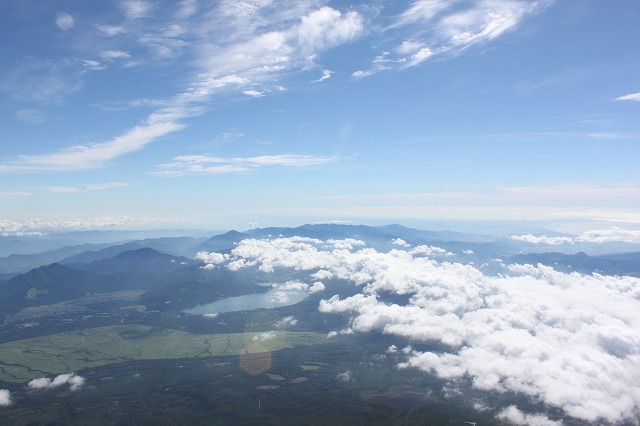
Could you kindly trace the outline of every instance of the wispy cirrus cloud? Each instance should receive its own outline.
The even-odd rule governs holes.
[[[306,167],[325,164],[336,160],[331,157],[304,155],[267,155],[251,157],[234,157],[228,158],[206,155],[186,155],[174,158],[174,163],[162,164],[158,166],[159,170],[153,174],[160,176],[177,176],[211,174],[248,173],[264,167]]]
[[[108,182],[110,183],[95,184],[91,184],[85,185],[81,187],[69,187],[59,186],[49,187],[50,192],[66,193],[83,192],[89,192],[106,190],[123,187],[129,186],[129,183],[115,182]]]
[[[156,139],[181,129],[183,125],[171,119],[154,122],[148,122],[142,125],[135,127],[124,134],[109,141],[85,146],[74,146],[50,154],[34,155],[22,155],[16,160],[0,164],[0,173],[30,172],[37,171],[60,171],[83,170],[101,167],[107,162],[122,155],[138,150]],[[165,110],[164,113],[171,115],[170,111]]]
[[[29,196],[33,194],[31,192],[23,191],[10,191],[8,192],[0,192],[0,198],[15,198]]]
[[[22,97],[41,102],[60,102],[66,96],[81,89],[88,73],[99,72],[110,66],[143,67],[153,64],[180,64],[186,80],[173,96],[168,96],[148,118],[114,139],[86,146],[72,146],[49,153],[24,155],[0,165],[0,173],[83,170],[100,167],[121,156],[139,150],[161,137],[184,128],[188,119],[202,113],[213,102],[230,92],[259,98],[284,89],[282,80],[293,72],[313,68],[324,52],[358,39],[368,31],[380,32],[392,45],[375,56],[370,68],[353,72],[354,77],[364,77],[383,70],[415,66],[444,53],[456,53],[471,45],[498,37],[519,24],[527,16],[546,5],[550,1],[506,0],[487,0],[463,2],[419,0],[414,2],[388,26],[373,25],[376,14],[365,12],[366,7],[339,10],[320,1],[298,1],[218,2],[207,5],[185,0],[162,8],[147,0],[121,1],[121,22],[96,22],[90,27],[100,42],[95,46],[78,42],[79,50],[74,58],[66,58],[59,68],[43,67],[31,84],[10,84],[5,87],[29,87]],[[326,69],[316,82],[327,80],[332,72]],[[72,63],[78,75],[68,73]],[[227,171],[238,170],[237,166],[226,166]]]
[[[382,31],[389,37],[393,37],[395,43],[375,57],[369,69],[354,71],[353,76],[358,78],[365,77],[384,70],[416,66],[437,55],[458,53],[472,45],[496,38],[519,25],[527,16],[548,5],[552,1],[514,0],[485,0],[464,2],[448,0],[417,0]]]
[[[137,19],[145,17],[152,9],[152,3],[147,1],[141,0],[125,0],[120,2],[120,5],[127,19]]]
[[[310,82],[315,83],[321,82],[330,78],[332,77],[333,71],[326,69],[325,68],[321,77]]]
[[[152,113],[140,124],[108,141],[85,146],[74,146],[39,155],[24,155],[0,164],[0,173],[85,170],[100,167],[121,156],[139,150],[157,139],[184,128],[186,120],[202,113],[215,96],[233,92],[258,97],[284,89],[278,80],[291,71],[311,66],[321,52],[354,39],[364,31],[364,20],[357,11],[342,12],[327,6],[319,6],[313,2],[219,2],[202,11],[201,19],[186,26],[178,20],[191,17],[198,6],[192,2],[182,2],[169,14],[163,10],[160,20],[150,13],[153,5],[145,1],[123,1],[121,6],[126,19],[119,25],[97,24],[96,29],[108,42],[108,48],[101,48],[95,59],[83,59],[86,69],[96,71],[104,68],[105,64],[121,59],[137,61],[140,55],[120,46],[132,37],[147,48],[151,56],[172,60],[184,49],[188,48],[193,57],[191,78],[184,90],[169,98],[165,104]],[[240,172],[256,166],[253,162],[233,162],[214,168],[209,167],[209,172]],[[50,91],[57,86],[50,84],[45,86]],[[147,26],[140,26],[137,21],[144,21]],[[52,97],[42,93],[40,97]]]

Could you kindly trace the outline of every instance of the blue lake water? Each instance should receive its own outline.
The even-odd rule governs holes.
[[[292,305],[301,301],[307,297],[308,293],[303,290],[283,290],[275,288],[264,293],[257,293],[227,298],[185,310],[185,313],[198,315],[213,314],[265,308],[273,308]]]

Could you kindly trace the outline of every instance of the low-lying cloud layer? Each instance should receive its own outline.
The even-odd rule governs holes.
[[[0,407],[10,406],[12,402],[11,397],[10,391],[5,389],[0,389]]]
[[[640,230],[629,230],[617,227],[612,227],[607,229],[587,231],[575,237],[557,236],[549,236],[545,235],[537,236],[530,234],[516,236],[512,236],[511,239],[533,244],[559,245],[563,244],[586,243],[602,244],[607,243],[614,243],[618,242],[627,243],[640,244]]]
[[[60,387],[68,384],[70,390],[73,391],[79,390],[85,383],[85,379],[72,373],[67,373],[59,375],[52,379],[47,377],[38,378],[31,381],[27,385],[29,389],[51,389]]]
[[[376,331],[411,339],[416,347],[419,342],[437,342],[447,347],[446,352],[431,352],[404,346],[401,368],[417,368],[454,383],[468,382],[478,390],[492,392],[515,392],[552,407],[561,409],[569,416],[589,422],[605,421],[616,422],[637,418],[640,406],[640,278],[563,273],[542,265],[509,265],[497,276],[488,275],[473,265],[455,262],[466,257],[425,246],[405,247],[396,240],[397,249],[383,253],[352,242],[294,237],[269,240],[243,239],[223,262],[231,270],[253,265],[265,273],[283,267],[309,272],[309,282],[331,279],[347,280],[362,289],[358,294],[345,298],[335,295],[319,302],[320,312],[350,314],[351,320],[347,333]],[[505,409],[500,415],[513,421],[553,423],[545,417],[526,414],[515,407]],[[384,301],[386,295],[405,295],[407,303],[388,303]]]

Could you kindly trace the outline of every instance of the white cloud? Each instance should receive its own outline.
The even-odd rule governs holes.
[[[122,33],[126,31],[125,30],[122,26],[110,25],[99,24],[95,26],[101,33],[109,37],[113,37]]]
[[[497,414],[498,418],[506,420],[513,424],[517,425],[540,426],[558,426],[563,425],[561,421],[550,420],[547,416],[539,414],[530,414],[524,413],[515,406],[509,406]]]
[[[100,53],[100,57],[106,60],[111,61],[118,59],[126,58],[130,58],[130,54],[124,51],[118,50],[105,50]]]
[[[325,242],[332,245],[335,249],[339,249],[352,250],[357,246],[364,246],[367,244],[360,240],[355,239],[351,238],[344,239],[337,240],[333,239],[330,239]]]
[[[333,71],[326,69],[325,68],[321,77],[310,82],[315,83],[321,82],[330,78],[332,77]]]
[[[12,403],[10,391],[5,389],[0,389],[0,407],[5,407],[11,405]]]
[[[278,321],[274,324],[277,327],[279,327],[294,326],[298,324],[298,320],[296,319],[292,316],[287,316]]]
[[[562,237],[552,236],[554,237],[543,235],[539,236],[535,236],[531,234],[525,234],[527,235],[511,236],[511,240],[520,241],[532,244],[545,244],[550,245],[571,244],[575,243],[573,237]]]
[[[500,275],[488,276],[472,265],[439,261],[425,250],[392,250],[384,254],[367,247],[354,251],[336,249],[322,241],[298,238],[278,238],[273,240],[243,240],[230,254],[239,260],[253,262],[265,273],[280,267],[322,272],[326,277],[347,280],[360,287],[360,293],[343,299],[337,295],[320,302],[319,310],[328,313],[343,313],[351,316],[349,327],[339,333],[368,332],[376,331],[409,339],[415,342],[438,342],[448,347],[446,352],[423,352],[407,346],[403,352],[406,359],[398,366],[417,368],[446,380],[469,380],[469,384],[481,392],[514,392],[563,411],[567,415],[586,422],[619,422],[636,419],[640,406],[640,278],[561,273],[543,265],[508,265]],[[532,424],[554,424],[544,416],[523,414],[514,408],[507,408],[502,414],[512,421],[523,421]],[[408,301],[403,304],[384,303],[384,294],[407,295]],[[444,251],[428,248],[432,254]]]
[[[298,43],[307,58],[312,60],[317,52],[346,42],[354,39],[361,34],[364,28],[364,22],[362,16],[355,11],[351,11],[344,14],[330,7],[325,6],[302,17],[301,23],[297,29],[298,37]]]
[[[77,192],[88,192],[106,190],[123,187],[129,186],[129,184],[120,182],[107,182],[109,183],[95,184],[89,184],[82,187],[65,187],[59,186],[53,187],[49,187],[49,191],[54,192],[68,193]]]
[[[129,227],[137,227],[146,226],[150,224],[170,223],[176,221],[176,218],[160,217],[140,217],[118,216],[101,216],[103,217],[83,218],[75,218],[71,217],[63,220],[49,220],[38,218],[31,218],[20,221],[5,219],[0,219],[0,235],[27,235],[31,234],[36,235],[42,231],[65,230],[83,230],[109,228],[118,226]]]
[[[535,236],[531,234],[516,236],[512,236],[511,239],[534,244],[539,244],[558,245],[563,244],[586,243],[602,244],[605,243],[620,243],[640,244],[640,230],[630,230],[617,227],[611,227],[607,229],[587,231],[575,237],[563,237],[540,235],[542,236]]]
[[[383,31],[390,37],[394,33],[403,40],[392,50],[397,54],[392,56],[388,51],[383,53],[386,62],[383,66],[379,61],[381,56],[377,56],[370,71],[357,71],[353,77],[363,77],[386,69],[398,67],[403,68],[419,65],[434,55],[455,54],[474,44],[495,38],[516,27],[526,16],[547,5],[551,1],[515,0],[481,0],[463,3],[449,0],[416,0]]]
[[[0,172],[40,171],[44,170],[57,171],[63,171],[89,169],[103,166],[107,162],[125,154],[136,151],[158,138],[181,129],[183,125],[171,120],[163,120],[164,117],[158,114],[150,116],[149,121],[145,124],[135,127],[124,134],[106,142],[93,144],[88,146],[75,146],[51,154],[35,155],[22,155],[19,160],[0,165]],[[164,114],[171,115],[171,111],[165,109]]]
[[[174,162],[166,164],[159,165],[160,170],[154,174],[168,176],[177,176],[199,174],[213,174],[246,173],[262,167],[271,167],[275,166],[290,167],[304,167],[325,164],[335,160],[329,157],[305,155],[268,155],[253,157],[239,157],[225,158],[206,155],[186,155],[174,158]]]
[[[0,192],[0,198],[12,198],[23,197],[32,195],[32,193],[24,191],[13,191],[9,192]]]
[[[315,293],[324,291],[326,288],[324,284],[322,282],[316,281],[308,288],[309,293]]]
[[[248,96],[257,97],[262,97],[266,95],[262,92],[256,90],[250,89],[248,90],[244,90],[242,93]]]
[[[616,101],[640,101],[640,92],[636,93],[634,93],[622,96],[615,98]]]
[[[206,267],[210,269],[214,266],[219,265],[223,263],[228,259],[228,255],[220,254],[222,253],[200,251],[196,254],[195,259],[201,261],[206,264]]]
[[[640,230],[629,230],[616,227],[611,227],[611,228],[600,230],[594,230],[583,233],[576,238],[576,242],[604,243],[615,242],[620,242],[640,244]]]
[[[141,0],[125,0],[121,2],[121,7],[125,15],[129,19],[137,19],[145,17],[150,11],[153,5],[150,2]]]
[[[326,6],[319,8],[312,2],[219,2],[202,12],[199,25],[186,25],[177,20],[192,16],[198,6],[193,2],[182,2],[168,19],[165,14],[159,13],[160,17],[152,16],[152,2],[139,0],[121,1],[121,7],[128,20],[121,25],[97,25],[98,32],[110,38],[110,46],[99,53],[100,58],[107,62],[129,57],[129,53],[118,47],[123,45],[120,36],[124,34],[144,45],[154,58],[161,60],[175,59],[183,49],[188,49],[198,59],[189,64],[194,67],[193,77],[186,90],[173,96],[165,103],[169,106],[156,110],[142,123],[110,141],[84,146],[73,146],[50,153],[38,155],[22,155],[18,159],[0,164],[0,173],[79,170],[100,167],[112,160],[140,149],[161,137],[184,128],[181,120],[201,114],[215,96],[229,90],[252,96],[262,96],[274,90],[282,90],[281,77],[292,71],[312,66],[318,53],[358,37],[364,29],[364,19],[355,11],[341,12]],[[68,66],[55,67],[48,63],[33,65],[39,70],[37,81],[6,82],[7,91],[28,88],[29,94],[19,94],[21,99],[32,99],[43,103],[60,102],[59,98],[78,90],[82,85],[83,79],[68,72]],[[246,172],[247,167],[235,165],[209,167],[206,173]],[[82,64],[83,69],[101,70],[105,65],[93,59],[86,59]],[[137,20],[148,17],[148,32],[131,20]],[[165,175],[181,175],[169,170]],[[13,73],[21,76],[35,73]]]
[[[397,245],[403,247],[410,247],[410,244],[406,243],[406,241],[400,238],[396,238],[391,241],[392,244]]]
[[[70,390],[73,391],[79,390],[85,383],[85,379],[72,373],[68,373],[59,375],[52,379],[50,378],[44,377],[32,380],[27,385],[29,389],[50,389],[57,388],[64,385],[68,385]]]
[[[277,335],[276,331],[267,331],[253,336],[252,340],[255,341],[261,342],[273,339],[273,338],[277,337]]]
[[[339,373],[336,375],[337,379],[343,382],[347,383],[354,382],[353,373],[349,370],[346,371],[341,373]]]

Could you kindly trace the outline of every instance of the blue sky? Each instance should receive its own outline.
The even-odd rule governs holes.
[[[640,3],[633,1],[424,0],[411,2],[239,1],[5,1],[0,3],[0,115],[0,232],[26,232],[43,228],[164,227],[221,229],[336,221],[425,225],[445,220],[537,221],[557,230],[585,231],[604,224],[640,228],[640,59]]]

